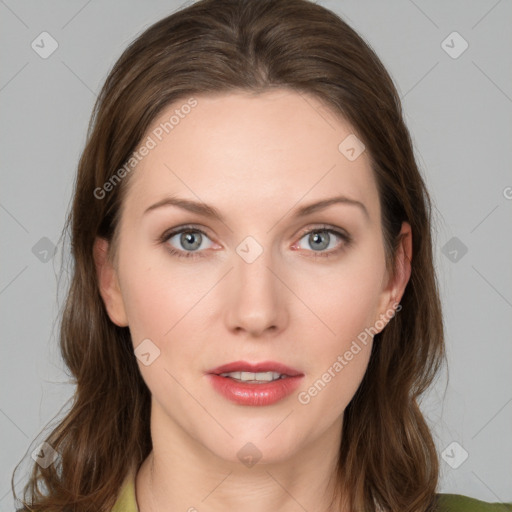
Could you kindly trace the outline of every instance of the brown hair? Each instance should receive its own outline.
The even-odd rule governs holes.
[[[159,21],[144,32],[125,50],[108,76],[95,105],[84,150],[79,163],[72,208],[65,228],[70,231],[74,269],[61,324],[60,343],[62,356],[77,383],[71,409],[45,440],[60,454],[58,461],[44,469],[36,463],[25,489],[23,504],[32,510],[109,512],[130,466],[139,466],[151,451],[150,424],[150,393],[139,371],[128,330],[111,323],[99,293],[92,246],[97,236],[113,240],[129,176],[98,200],[96,191],[115,175],[142,140],[152,122],[165,106],[193,95],[248,91],[256,94],[278,87],[312,95],[351,124],[368,151],[379,192],[388,268],[392,271],[402,220],[411,224],[413,242],[412,273],[401,302],[403,308],[375,339],[368,369],[360,386],[345,411],[337,476],[355,511],[427,511],[433,505],[438,481],[438,457],[430,431],[418,405],[418,399],[431,384],[445,358],[442,315],[433,261],[431,233],[431,201],[415,161],[411,140],[402,116],[400,100],[390,76],[368,44],[336,14],[307,0],[201,0]]]

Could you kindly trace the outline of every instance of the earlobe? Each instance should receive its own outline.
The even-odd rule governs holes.
[[[111,262],[109,256],[109,242],[103,238],[97,237],[94,244],[93,253],[99,291],[110,319],[115,324],[121,327],[126,327],[128,324],[126,313],[122,296],[116,271]]]

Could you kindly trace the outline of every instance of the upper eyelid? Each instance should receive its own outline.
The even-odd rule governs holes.
[[[309,233],[310,232],[320,231],[339,232],[340,235],[344,235],[348,237],[350,237],[350,235],[348,231],[343,228],[329,225],[321,225],[317,227],[313,227],[305,228],[301,230],[299,236],[304,236],[304,235]]]
[[[165,230],[163,234],[159,238],[162,240],[167,240],[172,237],[187,231],[195,231],[200,232],[205,235],[211,238],[205,230],[205,228],[193,226],[185,225],[180,227],[172,228]]]

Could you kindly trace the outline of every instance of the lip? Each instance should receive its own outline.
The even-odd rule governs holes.
[[[239,371],[254,372],[254,373],[261,372],[267,372],[271,371],[280,373],[289,377],[303,376],[303,374],[297,370],[280,363],[272,361],[268,361],[257,363],[251,363],[244,361],[238,361],[219,366],[207,372],[210,374],[220,375],[222,373],[227,373]]]
[[[278,402],[288,396],[296,390],[304,376],[303,374],[296,370],[280,363],[270,361],[258,363],[250,363],[243,361],[239,361],[220,366],[210,371],[207,376],[212,386],[216,391],[227,399],[239,405],[256,406],[267,406]],[[265,372],[272,371],[288,376],[271,382],[259,384],[244,382],[239,382],[229,377],[223,377],[219,375],[222,373],[236,372],[234,371]]]

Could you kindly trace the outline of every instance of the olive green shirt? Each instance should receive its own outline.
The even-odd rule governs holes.
[[[489,503],[465,496],[456,494],[438,494],[438,512],[512,512],[512,503]],[[131,473],[126,479],[118,496],[118,498],[111,512],[138,512],[135,494],[134,479]]]

